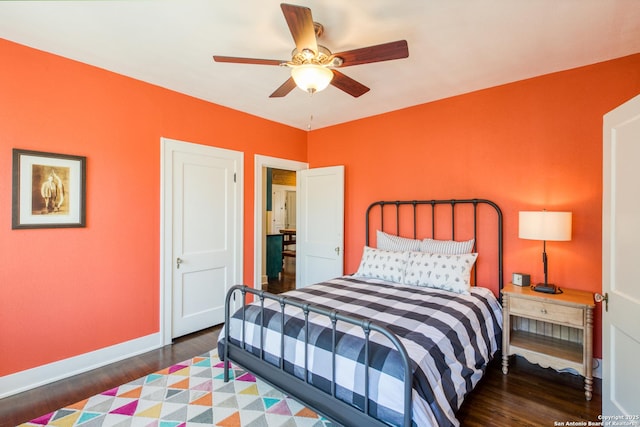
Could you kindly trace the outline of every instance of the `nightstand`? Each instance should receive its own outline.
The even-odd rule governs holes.
[[[508,358],[512,355],[520,355],[530,362],[559,370],[569,368],[573,369],[585,378],[585,394],[587,401],[592,399],[592,354],[594,298],[592,293],[578,290],[564,289],[562,294],[546,294],[534,291],[529,287],[521,287],[508,284],[502,289],[503,301],[503,333],[502,352],[503,356],[502,369],[504,374],[508,374]]]

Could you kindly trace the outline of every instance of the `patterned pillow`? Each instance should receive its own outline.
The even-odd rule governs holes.
[[[427,238],[421,241],[420,251],[425,252],[450,255],[467,254],[472,252],[475,240],[473,239],[467,241],[437,240]]]
[[[404,276],[408,257],[410,252],[403,252],[382,250],[374,248],[365,247],[363,253],[360,265],[355,275],[358,277],[375,278],[389,281],[402,284]]]
[[[469,294],[470,280],[470,274],[477,257],[478,253],[453,255],[438,254],[421,252],[410,252],[404,278],[404,283],[408,285],[422,286],[446,290],[458,293]]]
[[[393,235],[377,230],[376,236],[377,246],[378,249],[394,251],[419,251],[420,249],[421,241],[419,240],[401,237],[399,236]]]

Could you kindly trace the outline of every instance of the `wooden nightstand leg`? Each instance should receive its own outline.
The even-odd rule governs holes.
[[[593,381],[592,376],[587,376],[589,377],[585,377],[585,396],[587,401],[590,401],[592,398],[592,394],[593,386],[592,388]]]
[[[592,333],[593,329],[593,309],[589,306],[585,311],[585,323],[586,325],[584,335],[584,342],[585,386],[585,395],[587,402],[592,399],[593,382],[592,371],[593,352],[592,354],[593,337]]]
[[[504,296],[502,301],[503,307],[503,319],[502,342],[502,371],[504,375],[508,374],[509,353],[510,331],[510,315],[508,309],[508,297]]]

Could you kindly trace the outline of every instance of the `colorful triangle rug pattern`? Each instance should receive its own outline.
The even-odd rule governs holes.
[[[223,366],[215,350],[208,354],[185,361],[82,401],[32,420],[20,427],[38,427],[45,426],[68,427],[76,426],[91,427],[105,426],[122,427],[192,427],[209,426],[232,427],[324,427],[335,426],[331,422],[237,366],[233,365],[230,373],[231,379],[227,384],[223,379]]]

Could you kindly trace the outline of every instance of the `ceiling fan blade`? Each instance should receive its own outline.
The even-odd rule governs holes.
[[[351,78],[334,69],[333,71],[334,77],[331,82],[332,85],[355,97],[358,97],[369,91],[371,89]]]
[[[314,54],[318,52],[317,42],[315,32],[311,11],[309,8],[283,3],[280,5],[296,45],[297,50],[301,53],[305,49],[313,50]]]
[[[289,93],[296,87],[296,84],[292,77],[291,77],[286,81],[269,96],[270,98],[283,97],[287,95]]]
[[[215,62],[237,63],[244,64],[269,65],[280,65],[287,61],[278,60],[264,59],[244,58],[224,56],[216,56],[212,56]]]
[[[339,66],[343,67],[376,62],[406,58],[409,56],[407,40],[396,41],[347,51],[333,54],[335,55],[332,56],[341,58],[344,62]]]

